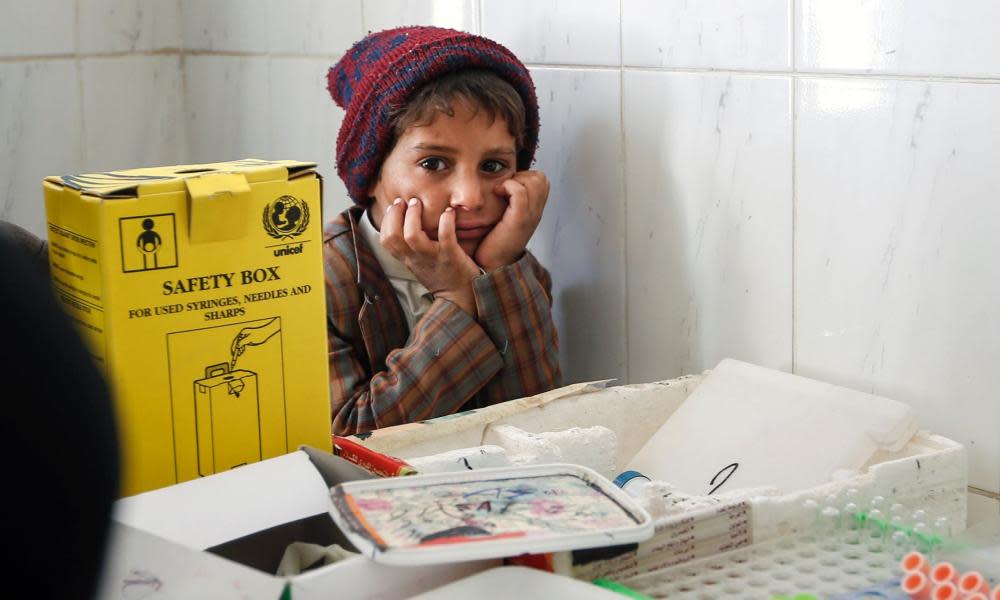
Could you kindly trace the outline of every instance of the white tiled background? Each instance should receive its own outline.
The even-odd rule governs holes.
[[[348,205],[333,168],[333,146],[341,115],[325,91],[325,71],[363,32],[404,24],[437,24],[482,33],[508,45],[530,66],[538,86],[543,125],[538,164],[554,182],[552,196],[533,248],[553,272],[564,368],[569,380],[616,378],[631,382],[664,379],[710,368],[727,355],[911,402],[927,427],[968,445],[971,484],[988,493],[1000,493],[1000,267],[1000,48],[1000,8],[991,0],[944,3],[932,0],[424,0],[0,0],[0,216],[42,234],[44,219],[39,182],[45,174],[257,156],[315,160],[325,176],[328,214]],[[970,502],[972,520],[1000,512],[1000,502],[978,494]]]

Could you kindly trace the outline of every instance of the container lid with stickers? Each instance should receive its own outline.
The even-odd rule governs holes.
[[[631,498],[605,478],[587,467],[565,464],[507,467],[340,483],[331,489],[331,517],[357,549],[376,562],[401,565],[415,565],[463,561],[636,543],[653,537],[653,519]]]

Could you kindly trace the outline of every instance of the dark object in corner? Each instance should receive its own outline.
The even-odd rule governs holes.
[[[47,274],[49,269],[48,254],[48,244],[46,240],[39,238],[30,232],[10,222],[0,220],[0,238],[6,238],[13,247],[20,249],[29,262],[39,268],[41,272]]]
[[[42,249],[31,246],[31,238],[22,237],[6,224],[0,230],[0,313],[5,316],[0,336],[0,373],[4,386],[0,455],[3,459],[8,492],[5,504],[4,542],[11,553],[5,568],[36,598],[93,598],[98,584],[107,546],[112,503],[119,493],[118,443],[109,390],[82,340],[53,293],[47,277],[47,259]],[[36,267],[44,260],[45,271]]]

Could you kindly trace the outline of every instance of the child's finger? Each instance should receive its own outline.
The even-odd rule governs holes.
[[[407,245],[414,251],[425,253],[431,251],[431,241],[422,228],[422,203],[416,198],[411,198],[407,203],[403,227],[403,237]]]
[[[402,231],[404,210],[403,207],[405,206],[400,198],[396,198],[393,204],[390,205],[383,216],[380,228],[379,237],[380,243],[392,253],[396,258],[400,258],[402,254],[405,250]]]
[[[512,178],[506,180],[501,184],[508,199],[509,206],[508,210],[512,211],[514,215],[520,217],[528,215],[528,191],[525,185],[516,179]]]
[[[524,171],[516,174],[514,178],[523,184],[527,190],[527,197],[532,209],[536,211],[540,214],[544,208],[550,189],[550,183],[547,177],[541,171]]]
[[[439,220],[438,227],[438,241],[440,245],[440,250],[446,252],[458,247],[458,242],[456,232],[456,217],[454,209],[448,206],[442,214]]]

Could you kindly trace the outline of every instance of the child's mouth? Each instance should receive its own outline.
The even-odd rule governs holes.
[[[456,228],[456,236],[459,240],[478,239],[485,237],[492,229],[494,225],[482,225],[480,226],[462,226]]]

